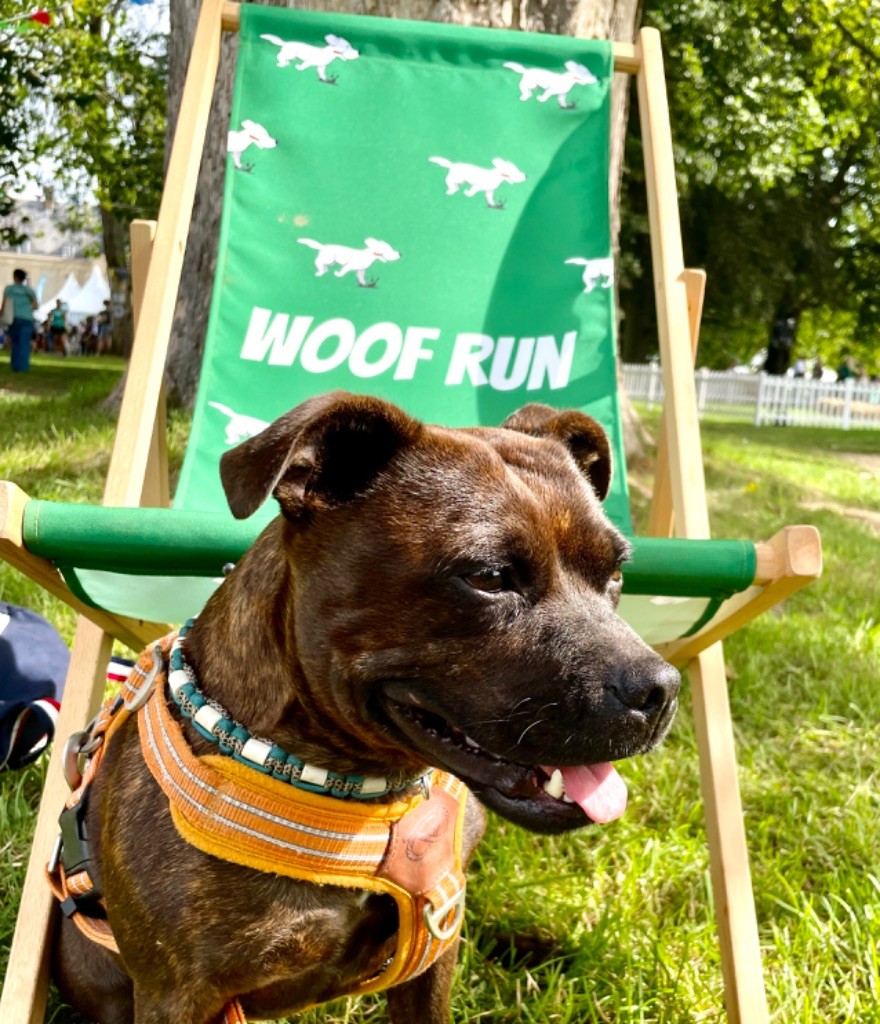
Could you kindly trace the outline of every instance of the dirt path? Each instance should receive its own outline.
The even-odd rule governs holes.
[[[800,502],[800,508],[811,511],[830,511],[846,517],[864,522],[876,533],[880,534],[880,512],[851,506],[847,506],[829,500]]]

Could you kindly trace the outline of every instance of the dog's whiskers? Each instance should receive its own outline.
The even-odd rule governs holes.
[[[466,731],[482,726],[508,723],[513,715],[512,713],[500,718],[479,720],[468,722],[462,722],[460,728]],[[519,712],[518,715],[522,715],[527,712]]]
[[[515,745],[516,746],[520,745],[524,737],[531,729],[540,724],[545,720],[541,719],[538,719],[529,725],[523,731],[520,735]]]
[[[541,714],[546,710],[550,708],[558,706],[558,702],[554,701],[555,702],[549,702],[544,705],[538,710],[537,714]]]
[[[524,704],[534,699],[532,696],[527,696],[518,702],[507,714],[502,717],[492,719],[474,720],[467,722],[462,722],[461,727],[466,730],[476,727],[497,724],[503,724],[509,722],[511,718],[529,713],[524,710],[517,710]]]

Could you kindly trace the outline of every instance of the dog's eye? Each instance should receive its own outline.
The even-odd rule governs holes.
[[[506,588],[505,574],[501,571],[496,569],[486,569],[478,572],[465,575],[462,577],[468,585],[477,590],[487,593],[498,593]]]
[[[618,590],[621,588],[623,580],[623,573],[622,562],[616,566],[616,567],[610,574],[608,584],[609,588],[613,588],[614,590]]]

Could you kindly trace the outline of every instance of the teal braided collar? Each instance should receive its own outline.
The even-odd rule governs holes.
[[[233,719],[223,707],[200,691],[194,671],[185,661],[182,643],[194,621],[190,618],[180,630],[171,647],[167,687],[181,713],[204,739],[218,746],[221,753],[231,756],[237,761],[263,773],[305,791],[342,798],[373,799],[392,793],[403,793],[408,790],[428,790],[431,770],[417,780],[394,785],[385,777],[349,775],[345,776],[304,762],[272,742],[252,736],[248,730]]]

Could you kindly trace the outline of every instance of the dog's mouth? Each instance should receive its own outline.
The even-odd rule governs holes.
[[[611,762],[576,766],[530,765],[515,762],[487,750],[437,711],[427,707],[405,687],[392,686],[386,689],[385,708],[395,727],[404,734],[412,748],[432,765],[447,770],[461,779],[483,803],[515,823],[536,832],[551,833],[567,831],[592,823],[608,823],[623,815],[627,802],[627,786]]]

